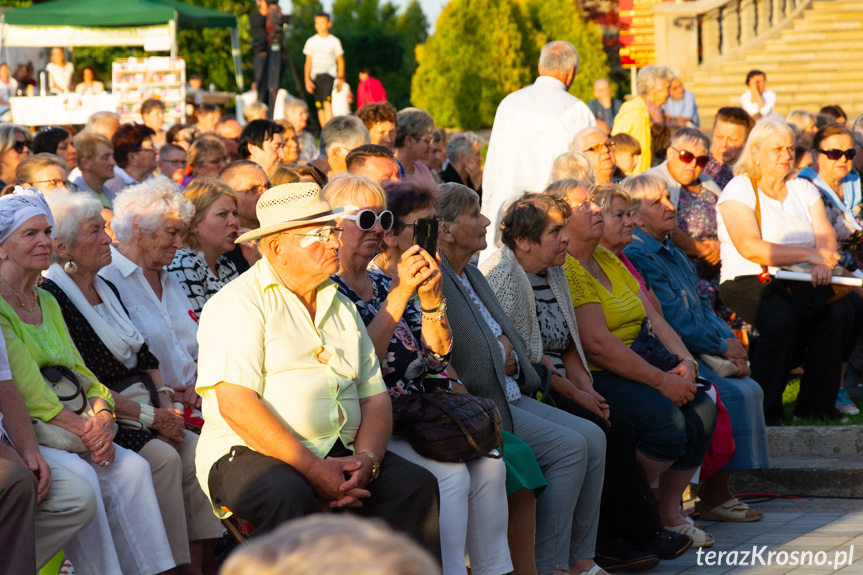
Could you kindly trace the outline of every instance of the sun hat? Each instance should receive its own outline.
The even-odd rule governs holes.
[[[256,205],[256,213],[261,226],[236,238],[235,243],[243,242],[283,230],[305,225],[311,223],[330,221],[343,212],[357,210],[355,206],[344,206],[334,210],[328,202],[323,199],[321,188],[314,182],[298,182],[273,187],[263,193]]]

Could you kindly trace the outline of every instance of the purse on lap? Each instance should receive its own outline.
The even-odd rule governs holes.
[[[704,364],[714,373],[721,378],[735,377],[739,375],[740,371],[738,367],[732,362],[718,355],[706,354],[700,354],[699,357]]]
[[[46,384],[54,393],[64,406],[68,408],[81,417],[88,419],[95,416],[86,394],[90,387],[92,382],[88,376],[76,372],[63,365],[44,367],[40,369]],[[81,439],[71,431],[37,418],[32,419],[38,443],[45,446],[76,453],[84,453],[89,451]]]
[[[500,459],[502,450],[502,422],[500,414],[493,401],[468,394],[456,393],[436,387],[432,392],[407,394],[393,400],[394,432],[406,438],[414,450],[422,456],[438,461],[456,463],[464,463],[483,457]]]

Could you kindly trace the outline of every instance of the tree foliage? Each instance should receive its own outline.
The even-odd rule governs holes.
[[[538,74],[537,64],[541,47],[551,40],[567,40],[577,48],[581,59],[578,76],[569,91],[582,99],[590,99],[594,80],[608,75],[609,69],[598,26],[586,21],[575,0],[451,0],[438,18],[435,34],[416,50],[418,67],[412,81],[411,100],[414,105],[427,109],[441,126],[468,129],[491,127],[497,106],[506,95],[532,82]]]

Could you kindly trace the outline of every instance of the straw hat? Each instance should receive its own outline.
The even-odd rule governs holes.
[[[243,242],[283,230],[318,222],[332,221],[338,214],[357,208],[347,206],[333,210],[330,204],[323,199],[321,188],[315,183],[302,182],[285,184],[271,188],[262,194],[256,205],[256,212],[260,226],[236,238],[235,243]]]

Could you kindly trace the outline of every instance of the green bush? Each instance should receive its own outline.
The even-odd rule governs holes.
[[[595,79],[608,76],[609,70],[599,27],[591,22],[587,22],[574,0],[451,0],[438,19],[435,33],[425,44],[417,46],[416,54],[418,67],[412,81],[411,100],[415,106],[427,109],[441,126],[462,129],[477,129],[491,127],[498,104],[508,94],[534,81],[538,74],[537,67],[540,48],[551,40],[568,40],[577,48],[581,61],[578,75],[569,92],[585,100],[592,98],[592,84]]]

